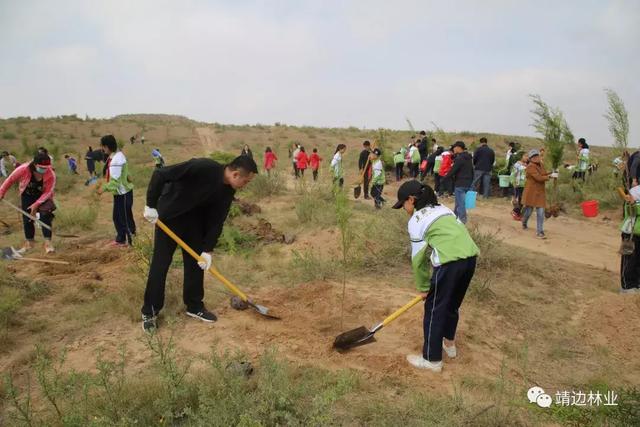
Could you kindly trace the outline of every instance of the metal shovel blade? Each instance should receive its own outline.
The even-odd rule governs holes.
[[[361,186],[356,186],[358,187],[354,187],[354,198],[357,199],[358,199],[361,194],[362,188],[361,190]]]
[[[279,320],[282,318],[272,314],[269,314],[269,310],[267,307],[248,301],[246,302],[255,310],[260,314],[268,318]]]
[[[337,336],[334,341],[333,347],[339,351],[343,351],[358,346],[364,345],[375,341],[374,333],[365,327],[362,326],[343,333]]]

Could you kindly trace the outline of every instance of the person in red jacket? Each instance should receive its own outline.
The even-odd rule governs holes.
[[[439,172],[441,183],[440,188],[440,192],[437,196],[441,197],[445,195],[450,196],[453,194],[453,189],[452,187],[453,183],[451,179],[446,177],[447,173],[449,172],[453,165],[453,160],[452,151],[453,150],[449,149],[442,152],[442,160]]]
[[[309,159],[305,151],[304,147],[301,146],[298,154],[296,158],[296,163],[298,171],[299,169],[300,176],[304,177],[304,171],[307,167],[309,162]]]
[[[267,172],[268,175],[270,175],[270,170],[274,168],[275,166],[275,162],[278,160],[277,157],[270,147],[267,147],[265,151],[264,160],[264,168]]]
[[[17,183],[21,199],[21,208],[51,228],[54,215],[55,205],[53,200],[56,178],[49,156],[43,153],[38,153],[31,162],[23,164],[16,168],[0,186],[0,200],[2,200],[11,186]],[[33,220],[23,215],[23,225],[26,241],[23,249],[32,249],[35,236],[35,226]],[[51,242],[52,234],[50,229],[42,227],[42,231],[45,241],[44,247],[47,254],[55,251]]]
[[[309,160],[313,175],[313,181],[317,181],[319,167],[320,165],[320,161],[322,161],[322,158],[318,155],[317,150],[317,148],[314,148]]]

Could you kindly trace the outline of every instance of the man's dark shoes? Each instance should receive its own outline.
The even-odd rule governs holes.
[[[211,323],[216,321],[217,319],[216,315],[205,308],[202,308],[200,311],[196,312],[192,312],[188,310],[186,312],[187,315],[191,317],[196,318],[205,322],[209,322]]]

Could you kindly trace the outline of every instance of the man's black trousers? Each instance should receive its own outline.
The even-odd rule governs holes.
[[[157,315],[164,305],[166,277],[177,245],[174,240],[158,228],[155,229],[154,247],[147,284],[144,296],[144,304],[142,308],[142,315]],[[188,311],[195,313],[200,312],[204,305],[203,300],[204,294],[203,283],[204,271],[198,266],[197,261],[184,251],[182,251],[184,268],[183,299]],[[204,219],[201,213],[193,211],[163,222],[189,246],[198,254],[202,253],[203,240],[205,232]]]

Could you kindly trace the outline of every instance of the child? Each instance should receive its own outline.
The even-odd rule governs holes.
[[[580,138],[578,141],[577,166],[576,170],[573,174],[572,179],[580,179],[583,181],[585,181],[586,170],[587,171],[589,167],[589,158],[590,152],[588,144],[586,142],[585,138]]]
[[[442,159],[443,147],[438,146],[435,152],[433,153],[434,157],[434,164],[433,168],[434,178],[434,190],[436,194],[440,194],[440,189],[441,181],[439,172],[442,164]]]
[[[158,148],[155,148],[151,153],[155,163],[155,168],[160,168],[164,167],[165,162],[163,157]]]
[[[420,157],[420,153],[417,146],[417,143],[413,143],[409,151],[410,155],[411,165],[411,170],[410,168],[412,178],[416,178],[418,176],[419,172]]]
[[[621,258],[621,272],[620,270],[621,285],[620,294],[627,294],[640,293],[640,222],[637,218],[640,214],[640,202],[636,201],[631,194],[627,194],[624,206],[624,219],[621,228],[622,235]]]
[[[68,156],[70,155],[65,155],[64,157],[67,161],[69,171],[73,174],[78,174],[77,169],[77,162],[75,158]]]
[[[443,150],[442,155],[441,163],[439,169],[440,182],[440,186],[438,196],[440,197],[444,196],[447,197],[452,195],[452,181],[445,178],[447,174],[453,165],[453,158],[452,154],[451,149],[447,150]]]
[[[304,148],[302,145],[296,159],[297,164],[296,166],[299,172],[300,176],[304,177],[304,172],[308,165],[309,160]]]
[[[518,221],[522,219],[522,196],[526,180],[526,168],[528,157],[524,152],[517,152],[511,156],[517,159],[512,167],[510,177],[511,183],[514,189],[514,194],[512,202],[514,207],[511,214],[512,214],[513,219]]]
[[[44,153],[38,153],[30,163],[23,164],[15,169],[3,183],[0,187],[0,200],[3,199],[10,187],[17,182],[20,194],[22,210],[29,212],[32,216],[39,217],[41,222],[51,227],[54,216],[55,205],[53,198],[56,181],[55,173],[51,165],[51,161],[48,155]],[[35,228],[33,220],[23,215],[23,227],[26,241],[23,250],[32,249],[35,235]],[[54,252],[54,248],[51,242],[52,234],[50,229],[42,227],[42,231],[45,241],[44,246],[46,254]]]
[[[384,167],[383,163],[380,157],[382,152],[377,148],[372,151],[371,155],[372,167],[372,181],[371,194],[374,200],[374,206],[378,209],[380,209],[385,201],[382,196],[382,193],[385,182],[385,178]]]
[[[410,216],[408,228],[412,249],[412,266],[417,287],[425,300],[424,329],[424,342],[422,355],[407,355],[408,362],[415,367],[440,372],[442,368],[442,350],[446,352],[449,358],[455,358],[457,354],[455,339],[460,307],[475,271],[477,257],[479,250],[463,224],[457,220],[454,213],[448,208],[439,204],[436,196],[432,188],[415,180],[411,180],[403,184],[398,191],[398,200],[392,208],[396,209],[403,208]],[[429,268],[427,264],[427,249],[432,248],[431,259],[433,271],[429,280]]]
[[[403,177],[404,157],[401,151],[394,153],[394,158],[396,177],[396,181],[399,182],[402,178]]]
[[[129,175],[129,164],[124,154],[118,147],[116,139],[113,135],[106,135],[101,138],[101,147],[108,156],[106,165],[105,184],[98,192],[107,191],[113,194],[113,210],[112,215],[114,226],[116,230],[116,238],[110,245],[114,247],[126,247],[133,244],[132,239],[136,232],[136,226],[132,209],[134,197],[133,196],[133,190],[134,186]]]
[[[312,154],[309,159],[314,181],[317,181],[318,176],[318,172],[320,165],[320,161],[322,161],[322,158],[318,155],[317,150],[317,148],[314,148]]]
[[[296,143],[294,143],[294,149],[292,153],[292,158],[291,156],[293,166],[294,174],[294,175],[297,179],[299,176],[299,172],[297,166],[297,158],[300,151],[300,145]]]
[[[344,173],[342,163],[342,156],[346,150],[346,144],[338,144],[331,162],[330,166],[333,172],[333,179],[334,185],[338,184],[339,188],[342,188],[344,183]]]
[[[264,164],[264,168],[267,172],[267,175],[271,176],[270,175],[270,170],[274,168],[275,166],[275,162],[278,160],[275,154],[270,147],[265,148]]]

